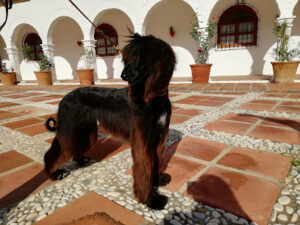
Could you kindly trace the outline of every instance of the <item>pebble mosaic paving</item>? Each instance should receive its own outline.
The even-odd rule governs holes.
[[[162,169],[173,177],[171,182],[164,187],[160,187],[160,191],[170,198],[165,210],[155,211],[135,201],[132,191],[132,179],[131,172],[132,160],[129,146],[106,136],[99,126],[99,137],[96,146],[86,154],[95,160],[93,164],[85,168],[78,168],[74,162],[70,162],[65,166],[72,171],[71,175],[61,181],[52,182],[43,171],[43,157],[55,135],[47,131],[44,126],[45,119],[56,114],[58,105],[63,96],[78,86],[65,85],[48,87],[28,86],[0,87],[0,224],[16,225],[45,224],[84,224],[91,220],[109,224],[141,224],[178,225],[182,224],[233,225],[300,224],[300,85],[250,84],[171,84],[169,96],[173,105],[169,136],[163,157]]]

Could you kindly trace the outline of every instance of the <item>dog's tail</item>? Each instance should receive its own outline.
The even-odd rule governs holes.
[[[56,131],[56,120],[54,118],[50,117],[49,117],[46,122],[45,125],[48,130],[52,132]],[[52,121],[53,126],[50,126],[50,124]]]

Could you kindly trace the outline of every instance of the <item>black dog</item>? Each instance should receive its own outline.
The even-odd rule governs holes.
[[[62,179],[71,172],[59,168],[72,158],[82,164],[86,161],[83,155],[97,142],[97,130],[99,123],[108,134],[128,142],[132,146],[133,165],[134,193],[139,202],[147,204],[152,209],[163,209],[167,201],[167,197],[158,193],[158,186],[170,181],[170,176],[159,172],[163,161],[161,157],[168,134],[171,111],[171,104],[168,97],[168,87],[176,61],[174,53],[170,46],[165,42],[152,36],[141,36],[134,33],[129,44],[125,46],[122,52],[124,67],[121,77],[129,83],[128,87],[121,89],[94,87],[84,87],[76,89],[65,96],[60,103],[56,121],[50,117],[45,124],[50,131],[56,131],[56,135],[50,148],[46,153],[44,158],[46,171],[52,179]],[[49,126],[52,121],[55,126]]]

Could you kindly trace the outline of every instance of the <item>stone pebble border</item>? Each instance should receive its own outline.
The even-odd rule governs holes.
[[[153,211],[135,201],[132,192],[132,178],[124,172],[131,167],[132,163],[130,151],[126,150],[108,159],[92,165],[87,168],[76,170],[68,177],[62,181],[50,186],[43,190],[30,196],[17,204],[0,210],[0,224],[17,225],[28,225],[38,221],[89,191],[94,191],[137,213],[143,216],[149,221],[158,224],[170,224],[174,225],[187,224],[229,225],[234,224],[256,225],[243,219],[222,210],[199,203],[177,192],[173,193],[160,188],[170,199],[164,211]],[[300,119],[300,114],[261,112],[237,109],[239,106],[250,100],[256,99],[262,94],[257,92],[236,96],[235,94],[233,100],[220,107],[204,107],[208,111],[181,124],[171,126],[167,146],[171,145],[187,135],[220,142],[225,144],[274,152],[299,158],[300,146],[263,140],[220,132],[203,130],[202,127],[211,122],[230,112],[241,113],[249,113],[261,116],[274,116],[292,119]],[[293,166],[285,181],[277,202],[274,207],[269,223],[274,225],[297,224],[300,220],[300,166]],[[0,127],[0,153],[14,149],[41,163],[42,157],[50,145],[43,141],[54,136],[45,134],[31,137],[4,127]],[[199,92],[184,93],[180,92],[172,92],[181,94],[172,98],[174,100],[181,99],[193,95],[199,94]],[[56,106],[46,107],[52,111],[46,114],[55,113]],[[34,104],[34,106],[44,108],[42,104]],[[214,95],[206,91],[204,95]],[[12,120],[7,120],[0,123],[3,124]],[[1,97],[0,101],[9,100]],[[23,104],[22,100],[14,101]],[[37,115],[31,115],[26,117],[30,118]],[[9,141],[3,141],[9,136]],[[268,97],[269,100],[277,99]]]

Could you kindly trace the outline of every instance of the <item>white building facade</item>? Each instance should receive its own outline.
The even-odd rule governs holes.
[[[172,46],[177,57],[177,64],[173,77],[191,77],[190,64],[194,64],[197,57],[198,46],[189,34],[193,23],[198,20],[202,24],[206,24],[213,17],[218,24],[223,14],[233,7],[240,5],[254,11],[257,17],[257,26],[255,30],[255,45],[235,45],[224,47],[217,46],[210,51],[209,63],[213,64],[210,76],[259,75],[272,75],[273,71],[270,62],[274,60],[273,49],[276,44],[276,39],[273,33],[273,28],[276,20],[285,20],[289,23],[291,34],[291,48],[300,48],[300,0],[167,0],[73,0],[78,6],[97,27],[104,24],[114,29],[118,43],[121,48],[125,46],[130,34],[128,29],[144,35],[151,34],[164,40]],[[20,81],[35,80],[33,71],[37,71],[37,62],[25,60],[22,51],[22,47],[28,35],[34,33],[40,38],[42,49],[55,64],[53,76],[54,81],[78,79],[76,70],[80,65],[80,59],[85,47],[94,47],[97,42],[99,49],[95,52],[102,52],[95,36],[95,27],[75,9],[68,0],[27,0],[14,4],[10,11],[7,23],[0,35],[0,55],[3,61],[7,63],[8,67],[13,67]],[[97,54],[94,75],[96,80],[110,78],[119,79],[123,66],[120,54]],[[5,18],[4,7],[0,7],[0,24]],[[174,36],[170,32],[171,25],[174,29]],[[219,38],[217,33],[216,42],[220,42]],[[296,73],[300,74],[300,67]],[[253,39],[252,35],[247,38]]]

